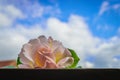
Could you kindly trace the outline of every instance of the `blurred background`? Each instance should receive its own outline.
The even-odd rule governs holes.
[[[74,49],[77,53],[81,59],[78,65],[82,66],[84,68],[120,68],[120,0],[0,0],[0,61],[9,60],[16,60],[17,57],[21,49],[23,44],[27,43],[30,39],[36,38],[41,35],[45,35],[46,37],[51,36],[55,39],[61,41],[65,47],[68,47]]]

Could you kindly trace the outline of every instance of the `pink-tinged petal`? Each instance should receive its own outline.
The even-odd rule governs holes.
[[[64,68],[71,65],[72,63],[73,65],[74,59],[71,57],[66,57],[62,59],[56,64],[61,68]]]
[[[31,44],[32,51],[31,52],[33,56],[35,52],[38,48],[43,47],[43,45],[41,44],[39,39],[33,39],[29,41],[29,44]]]
[[[24,64],[19,64],[18,67],[21,68],[33,68],[28,65]]]
[[[56,63],[60,61],[58,60],[60,60],[66,57],[71,57],[71,53],[69,52],[67,48],[63,48],[64,51],[61,52],[60,50],[62,49],[58,49],[55,53]]]
[[[58,68],[56,64],[50,61],[46,60],[45,65],[42,67],[48,69],[53,69]]]
[[[20,61],[24,64],[29,64],[29,62],[31,62],[28,58],[27,59],[23,53],[25,52],[22,53],[18,55],[20,57]]]
[[[32,46],[36,46],[40,44],[40,43],[39,39],[31,39],[28,43],[32,45]]]
[[[54,54],[50,53],[44,53],[43,55],[48,57],[55,61],[55,57]]]
[[[53,38],[50,36],[48,39],[49,44],[50,43],[53,42]]]
[[[36,52],[38,53],[35,53],[34,58],[35,63],[35,67],[39,67],[42,68],[40,67],[44,66],[46,59],[46,58],[43,54],[39,52],[40,53]]]
[[[55,59],[56,63],[61,59],[65,57],[63,53],[64,53],[65,48],[62,46],[60,46],[56,49],[55,50],[53,53],[55,57],[56,61]]]
[[[45,55],[40,53],[42,57],[43,55],[43,57],[47,59],[43,61],[45,61],[45,62],[43,67],[41,68],[57,68],[57,66],[55,62],[51,57],[47,56],[45,56]]]
[[[43,35],[41,36],[38,37],[38,38],[42,46],[43,44],[45,47],[49,47],[49,44],[47,38]]]
[[[53,46],[55,46],[54,49],[55,47],[54,53],[57,53],[55,52],[60,51],[62,53],[64,53],[65,48],[63,47],[62,43],[59,43],[55,45],[53,42]]]
[[[20,58],[20,62],[23,64],[25,64],[31,67],[34,67],[34,63],[31,61],[26,57],[24,57],[26,56],[22,53],[18,55]]]
[[[53,59],[48,56],[44,56],[47,58],[45,59],[55,64],[57,63],[53,60]]]
[[[46,60],[47,60],[55,64],[56,64],[53,59],[49,56],[45,56],[47,55],[40,53],[42,52],[39,52],[35,54],[34,59],[35,63],[35,67],[39,68],[43,68],[41,67],[45,66],[46,62],[45,64]]]
[[[24,46],[23,44],[23,49],[21,53],[23,53],[25,57],[29,59],[30,61],[34,62],[32,57],[33,57],[32,49],[32,45],[30,44],[25,44]]]
[[[49,48],[51,48],[52,50],[53,45],[53,41],[52,37],[50,37],[48,38]]]
[[[67,48],[65,48],[64,53],[65,56],[72,56],[70,52]]]
[[[59,46],[63,46],[62,43],[56,40],[53,40],[51,50],[52,48],[52,52],[54,52]]]

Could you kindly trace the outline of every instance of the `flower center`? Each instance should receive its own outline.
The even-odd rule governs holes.
[[[52,51],[50,49],[46,48],[39,48],[35,53],[34,58],[35,62],[35,66],[38,67],[43,67],[45,63],[46,60],[45,55],[50,53]]]
[[[40,52],[44,54],[45,53],[50,53],[52,51],[48,48],[41,48],[37,50],[39,51],[37,52]]]

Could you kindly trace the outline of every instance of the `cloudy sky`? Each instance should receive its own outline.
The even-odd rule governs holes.
[[[79,56],[81,60],[78,64],[84,68],[120,68],[120,1],[118,0],[0,0],[0,60],[5,60],[16,59],[21,49],[23,44],[27,43],[30,39],[36,38],[40,35],[45,35],[46,37],[51,36],[55,39],[60,41],[62,42],[64,46],[71,48],[75,50]]]

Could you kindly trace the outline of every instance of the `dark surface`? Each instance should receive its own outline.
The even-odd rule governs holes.
[[[0,80],[120,80],[120,69],[0,69]]]

